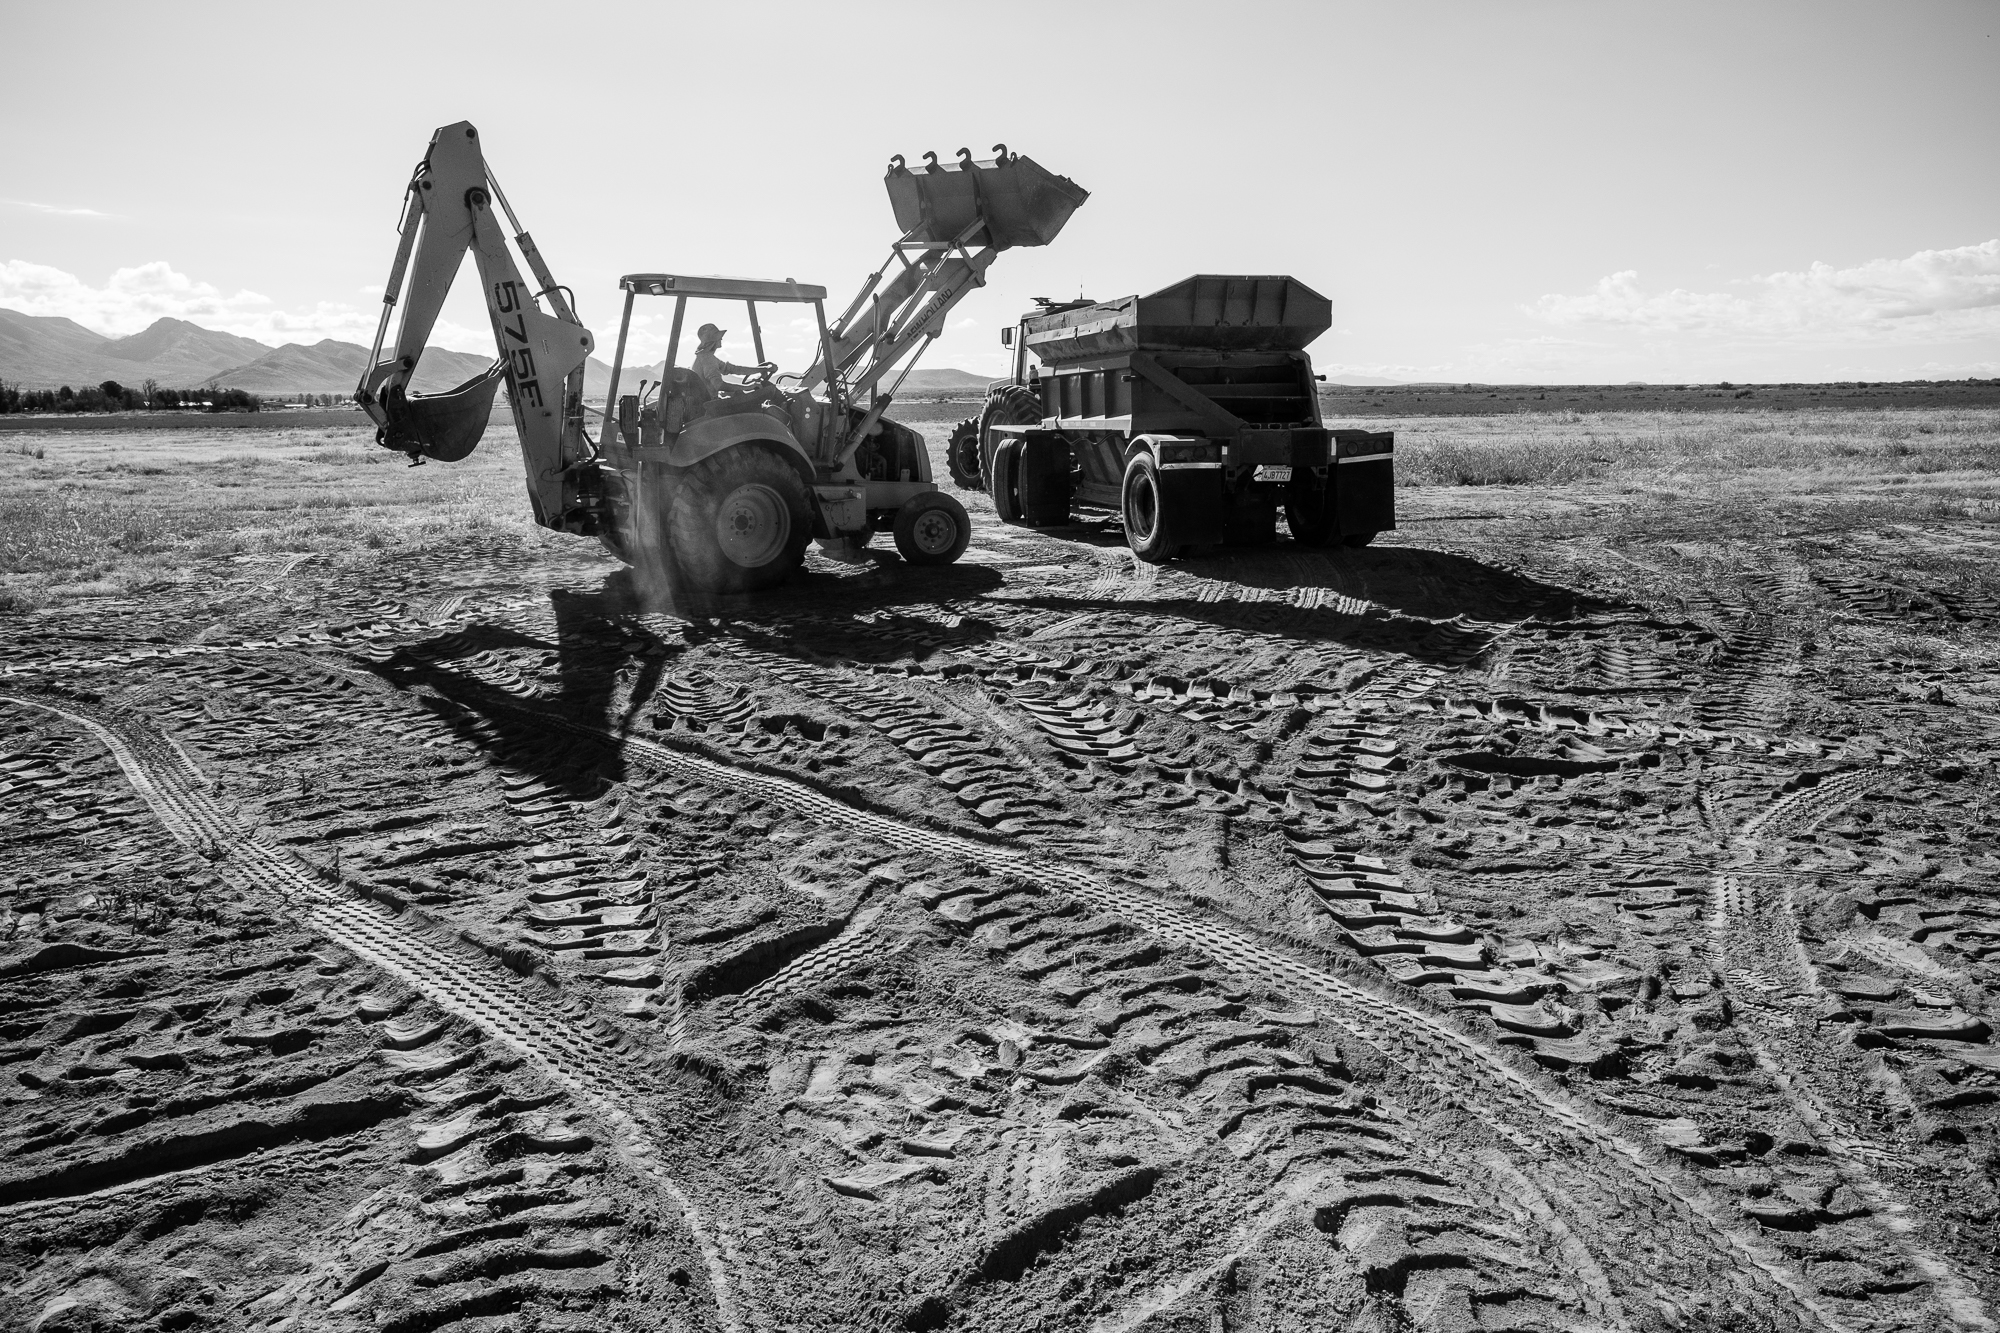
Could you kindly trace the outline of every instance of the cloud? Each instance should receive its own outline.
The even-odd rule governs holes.
[[[490,327],[468,327],[440,318],[433,325],[429,339],[429,345],[456,351],[493,356],[495,352],[495,339]],[[355,340],[365,344],[372,343],[373,331],[371,326],[367,337]],[[392,324],[389,336],[393,337],[394,329]]]
[[[66,207],[32,201],[18,200],[5,200],[0,202],[9,206],[55,216],[108,219],[114,216],[97,210],[81,207]]]
[[[1767,339],[1808,339],[1844,342],[1937,340],[2000,332],[2000,239],[1953,249],[1920,251],[1904,259],[1881,259],[1842,269],[1817,261],[1802,271],[1773,273],[1737,281],[1730,292],[1646,291],[1634,269],[1610,274],[1584,295],[1545,295],[1526,310],[1557,325],[1606,326],[1663,334],[1705,334]]]
[[[64,317],[111,337],[136,333],[160,318],[175,318],[268,343],[315,342],[327,337],[366,344],[372,340],[378,309],[364,311],[343,303],[321,302],[306,310],[281,310],[267,296],[243,289],[231,294],[175,270],[166,260],[115,270],[102,286],[92,286],[76,276],[50,266],[13,259],[0,264],[0,305],[31,315]]]

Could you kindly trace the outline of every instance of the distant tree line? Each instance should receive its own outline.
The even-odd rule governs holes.
[[[150,378],[137,388],[110,380],[76,389],[66,384],[55,390],[34,390],[0,381],[0,414],[43,413],[101,413],[144,410],[260,411],[262,404],[257,396],[239,389],[206,387],[189,389],[164,388]]]

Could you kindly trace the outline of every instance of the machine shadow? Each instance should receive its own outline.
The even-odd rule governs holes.
[[[596,588],[551,590],[552,641],[504,623],[474,623],[401,647],[375,671],[415,695],[464,742],[498,763],[578,799],[593,799],[627,775],[622,739],[654,731],[648,709],[674,657],[713,638],[735,638],[820,664],[865,666],[913,660],[1018,633],[984,599],[1006,586],[1003,569],[985,564],[916,569],[884,556],[871,570],[802,570],[783,588],[753,596],[697,598],[645,596],[627,568],[611,572]],[[1011,595],[1004,606],[1057,614],[1152,617],[1360,650],[1398,652],[1422,661],[1462,660],[1469,641],[1485,631],[1464,621],[1559,620],[1644,609],[1600,598],[1464,555],[1409,547],[1327,551],[1285,544],[1185,558],[1170,567],[1197,582],[1155,595],[1135,585],[1114,601],[1068,588]],[[1202,596],[1206,586],[1226,584],[1239,588],[1322,590],[1318,605]],[[516,670],[522,653],[541,659],[532,680]],[[673,617],[677,633],[660,635],[655,612]],[[957,613],[949,625],[935,614],[941,605]]]
[[[592,591],[553,589],[549,595],[556,630],[553,642],[505,624],[471,623],[446,634],[405,645],[373,669],[387,681],[413,693],[464,742],[483,751],[496,762],[532,776],[575,797],[590,799],[627,774],[620,742],[637,724],[642,709],[657,689],[669,658],[682,648],[663,641],[643,624],[644,606],[623,569]],[[508,688],[527,684],[499,655],[526,651],[554,661],[555,688]]]
[[[647,711],[673,657],[708,639],[739,633],[762,639],[782,624],[811,620],[810,634],[790,634],[785,644],[823,660],[878,661],[882,629],[861,619],[903,605],[980,596],[1001,586],[999,574],[980,565],[913,571],[893,560],[885,560],[873,571],[842,574],[802,571],[784,588],[760,595],[729,597],[666,597],[641,591],[630,569],[613,570],[595,589],[552,589],[549,595],[554,627],[553,641],[503,623],[475,622],[402,646],[373,670],[387,681],[413,694],[464,743],[575,798],[592,799],[628,774],[621,741],[633,732],[652,733]],[[554,673],[554,687],[521,678],[507,659],[522,653],[537,655]],[[662,637],[646,619],[657,612],[680,620],[678,636]],[[976,621],[968,632],[981,636],[995,631]],[[841,621],[853,617],[852,635]]]
[[[1456,553],[1412,546],[1310,547],[1280,538],[1265,546],[1223,547],[1180,557],[1164,568],[1198,581],[1194,597],[1162,596],[1118,603],[1198,614],[1219,604],[1202,596],[1202,585],[1231,585],[1286,594],[1295,589],[1320,589],[1322,604],[1342,598],[1372,603],[1407,616],[1443,621],[1465,616],[1482,620],[1518,619],[1528,615],[1557,620],[1643,608],[1549,582],[1517,570]],[[1137,567],[1117,524],[1075,524],[1041,531],[1108,553]],[[1244,609],[1260,605],[1238,601]],[[1282,609],[1266,602],[1264,610]]]

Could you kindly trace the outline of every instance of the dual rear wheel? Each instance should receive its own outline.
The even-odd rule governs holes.
[[[1158,464],[1150,453],[1142,450],[1128,462],[1121,487],[1121,509],[1128,544],[1138,558],[1157,565],[1178,557],[1188,544],[1186,520],[1167,499]],[[1354,549],[1367,546],[1375,533],[1342,534],[1323,480],[1318,486],[1300,485],[1289,493],[1284,504],[1287,526],[1295,542],[1308,546],[1340,545]],[[1225,540],[1237,544],[1261,545],[1273,539],[1269,511],[1232,515],[1225,519]]]

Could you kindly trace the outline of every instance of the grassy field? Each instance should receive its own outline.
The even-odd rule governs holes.
[[[1953,503],[1988,498],[2000,478],[2000,412],[1989,408],[1879,412],[1825,411],[1710,413],[1525,413],[1506,416],[1392,419],[1383,424],[1397,432],[1399,483],[1405,487],[1558,486],[1592,482],[1679,490],[1726,485],[1754,495],[1826,496],[1902,489]]]
[[[359,426],[299,426],[10,432],[0,445],[0,607],[17,611],[80,598],[132,596],[179,582],[212,562],[304,552],[365,561],[478,535],[540,546],[574,541],[536,529],[529,518],[511,427],[499,421],[467,462],[410,468]],[[1872,523],[2000,518],[2000,408],[1896,410],[1538,413],[1385,419],[1371,424],[1397,431],[1404,540],[1423,540],[1441,524],[1474,518],[1523,525],[1524,538],[1583,521],[1595,532],[1665,538],[1794,531],[1805,525],[1832,532]],[[936,453],[951,429],[948,421],[922,423]]]
[[[403,458],[373,445],[370,431],[356,428],[283,428],[265,432],[193,429],[28,433],[12,435],[0,452],[0,609],[19,609],[78,597],[134,595],[177,582],[196,567],[216,560],[300,552],[376,554],[391,548],[418,548],[470,534],[514,533],[524,542],[540,541],[521,491],[521,466],[510,429],[496,428],[467,463],[409,468]]]

